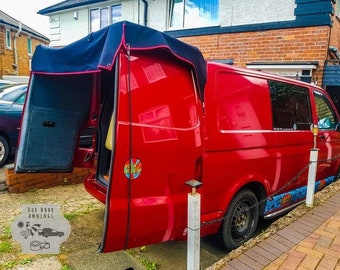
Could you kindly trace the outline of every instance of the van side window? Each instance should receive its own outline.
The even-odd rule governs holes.
[[[334,110],[333,110],[328,101],[321,93],[315,91],[314,94],[317,111],[318,117],[318,126],[320,129],[333,130],[337,127],[337,121]]]
[[[308,88],[303,87],[282,82],[269,80],[268,83],[270,91],[271,101],[272,106],[273,124],[273,128],[276,130],[309,130],[311,123],[311,109]]]

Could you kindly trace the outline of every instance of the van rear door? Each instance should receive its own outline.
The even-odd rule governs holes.
[[[112,118],[113,128],[107,128],[108,134],[99,147],[97,178],[95,181],[107,181],[106,206],[104,237],[100,250],[106,252],[124,249],[159,242],[182,238],[186,227],[186,210],[187,194],[190,190],[185,182],[194,178],[197,168],[197,163],[202,155],[201,124],[202,110],[191,70],[182,64],[167,57],[161,57],[156,53],[135,53],[130,56],[122,52],[119,56],[118,93],[113,117],[100,116],[101,122]],[[105,106],[111,103],[104,100],[102,111],[112,113]],[[110,168],[107,179],[104,168]],[[109,156],[105,151],[113,151]],[[108,162],[107,156],[112,157]]]
[[[59,75],[55,74],[31,74],[30,81],[26,101],[22,118],[21,130],[19,136],[18,155],[17,153],[15,168],[17,172],[24,171],[45,172],[43,171],[63,172],[72,170],[72,166],[87,167],[92,167],[93,161],[94,145],[91,138],[94,134],[97,120],[98,108],[98,98],[99,72],[91,72],[91,73]]]

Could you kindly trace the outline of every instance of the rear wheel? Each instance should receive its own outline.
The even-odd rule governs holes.
[[[7,141],[4,137],[0,135],[0,167],[2,167],[5,163],[6,162],[9,155],[9,146]]]
[[[259,207],[257,198],[253,192],[249,190],[243,190],[236,194],[232,200],[229,206],[223,221],[221,229],[222,238],[224,246],[228,250],[232,250],[240,246],[250,239],[253,235],[256,229],[258,223],[259,215]]]

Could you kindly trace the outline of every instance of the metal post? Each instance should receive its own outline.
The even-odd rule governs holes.
[[[308,175],[307,189],[306,200],[306,204],[309,208],[313,206],[314,195],[315,191],[315,183],[317,168],[318,153],[317,144],[318,129],[318,125],[314,124],[311,129],[313,136],[313,142],[314,146],[313,147],[310,151],[310,159]]]
[[[313,205],[314,196],[315,190],[315,184],[317,168],[318,153],[319,149],[315,148],[314,148],[310,150],[310,161],[308,175],[307,191],[306,198],[306,204],[308,207],[312,207]]]
[[[191,193],[188,194],[188,213],[187,215],[188,219],[188,228],[187,251],[187,270],[200,270],[200,202],[201,198],[200,194],[196,192],[197,187],[201,186],[201,182],[194,180],[190,180],[185,183],[191,187]]]

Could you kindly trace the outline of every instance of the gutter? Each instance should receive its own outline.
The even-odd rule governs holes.
[[[14,37],[14,58],[15,62],[14,62],[13,66],[15,69],[15,75],[18,76],[18,60],[17,43],[17,38],[19,37],[22,30],[22,24],[20,20],[19,22],[19,28],[17,32]]]

